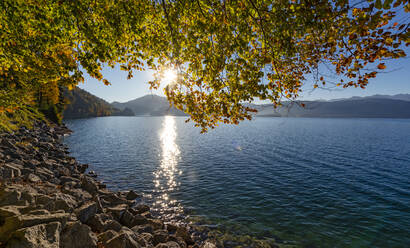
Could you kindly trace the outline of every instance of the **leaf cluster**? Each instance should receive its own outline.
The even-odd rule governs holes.
[[[319,72],[321,65],[328,65],[332,72],[342,78],[336,85],[343,87],[355,86],[365,88],[371,78],[386,67],[383,60],[405,57],[404,47],[410,44],[408,18],[402,18],[397,22],[393,22],[398,12],[410,13],[410,3],[405,0],[372,0],[364,1],[330,0],[321,1],[293,0],[284,1],[252,0],[237,1],[227,0],[85,0],[72,1],[60,0],[2,0],[0,4],[0,112],[11,112],[46,101],[49,104],[57,104],[61,87],[72,88],[84,80],[83,71],[106,84],[111,83],[102,76],[101,70],[104,65],[113,67],[117,64],[132,77],[135,70],[152,69],[157,70],[156,79],[150,83],[152,88],[158,88],[164,70],[171,68],[178,70],[178,78],[175,83],[166,86],[165,92],[171,104],[189,114],[192,120],[205,131],[216,126],[221,122],[235,124],[245,119],[250,119],[254,110],[244,103],[257,99],[268,100],[278,107],[284,99],[295,100],[299,95],[308,74],[316,79],[315,88],[329,81]]]

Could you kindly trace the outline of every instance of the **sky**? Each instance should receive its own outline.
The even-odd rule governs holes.
[[[348,98],[354,96],[368,96],[378,94],[394,95],[395,94],[410,94],[410,56],[407,57],[389,61],[385,61],[387,68],[385,72],[379,73],[375,79],[371,79],[369,84],[366,89],[357,88],[351,87],[344,90],[341,86],[331,90],[317,88],[313,89],[311,80],[306,80],[300,100],[326,100],[342,98]],[[148,81],[153,79],[153,71],[135,71],[133,79],[127,80],[127,72],[121,71],[119,67],[112,69],[107,66],[102,71],[104,77],[113,84],[106,86],[101,82],[86,75],[84,84],[80,83],[79,87],[111,103],[112,101],[125,102],[149,94],[154,94],[164,96],[162,89],[150,91]],[[406,54],[410,55],[410,48],[404,48]]]

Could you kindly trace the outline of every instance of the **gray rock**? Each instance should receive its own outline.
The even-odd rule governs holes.
[[[127,210],[125,210],[122,214],[121,216],[120,223],[125,226],[131,228],[136,225],[132,225],[134,224],[134,216]]]
[[[141,217],[142,216],[146,218],[152,218],[151,212],[143,212],[145,213],[141,213]]]
[[[59,178],[61,182],[61,184],[64,184],[68,182],[74,182],[80,184],[80,180],[72,177],[66,176],[62,176]]]
[[[113,230],[117,231],[121,230],[121,226],[117,221],[113,220],[111,216],[107,214],[96,214],[87,222],[87,226],[88,224],[94,232],[103,232],[107,230]],[[107,228],[112,227],[109,229]]]
[[[137,248],[141,247],[138,242],[133,239],[128,233],[125,233],[123,232],[114,237],[108,241],[107,242],[106,246],[112,248]]]
[[[153,235],[150,233],[141,233],[139,236],[138,234],[137,241],[141,246],[145,247],[149,247],[153,246]]]
[[[24,201],[21,201],[21,192],[20,192],[16,190],[5,189],[1,190],[0,188],[0,206],[15,205],[26,205],[28,204]]]
[[[53,198],[51,196],[45,195],[37,195],[35,198],[35,200],[36,204],[40,204],[45,205],[49,204],[53,202]]]
[[[37,175],[36,175],[32,173],[30,173],[29,175],[28,173],[27,180],[32,183],[37,183],[41,182],[40,176],[39,178]]]
[[[140,204],[135,207],[134,208],[137,213],[140,214],[145,212],[150,211],[150,207],[148,205],[142,204]]]
[[[194,242],[191,237],[186,227],[183,227],[181,226],[177,228],[175,236],[183,238],[185,242],[189,245],[194,244]]]
[[[140,225],[151,224],[149,220],[143,216],[141,215],[134,215],[133,217],[131,226],[134,227],[132,226]]]
[[[113,216],[115,220],[120,221],[123,214],[128,208],[128,205],[124,204],[122,204],[114,207],[110,207],[106,209],[108,213],[109,213]]]
[[[205,241],[201,246],[201,248],[216,248],[216,245],[213,243],[209,241]]]
[[[51,213],[48,210],[44,209],[38,209],[30,211],[27,213],[30,215],[48,215]]]
[[[82,202],[87,200],[91,200],[92,198],[91,193],[90,195],[87,191],[81,190],[83,189],[77,188],[73,189],[64,187],[62,190],[62,192],[73,196],[79,201]]]
[[[166,229],[171,233],[175,233],[178,227],[178,226],[171,223],[167,223],[169,224],[166,224]]]
[[[52,179],[54,179],[54,173],[48,169],[44,167],[36,167],[35,172],[36,175],[40,177],[43,181],[48,181]]]
[[[164,227],[164,225],[162,221],[158,219],[148,219],[148,224],[152,226],[155,229],[153,230],[163,229]]]
[[[54,209],[57,210],[63,210],[67,212],[69,211],[70,212],[75,208],[77,207],[78,203],[72,195],[61,193],[56,193],[54,196],[55,200],[54,201]]]
[[[4,242],[8,240],[11,234],[15,231],[19,229],[37,225],[50,223],[53,222],[60,222],[63,228],[64,227],[69,215],[64,213],[55,213],[53,214],[49,214],[41,215],[43,214],[31,215],[17,215],[4,218],[2,227],[0,225],[0,242]]]
[[[162,243],[161,243],[155,246],[155,248],[180,248],[179,244],[173,241],[168,241],[170,242]]]
[[[130,190],[126,195],[126,199],[129,200],[134,200],[139,197],[141,196],[139,195],[132,190]]]
[[[42,224],[20,229],[16,231],[11,235],[11,239],[7,243],[7,247],[10,248],[60,248],[60,241],[61,223],[57,222],[52,222],[47,224]]]
[[[97,213],[97,204],[94,202],[88,202],[80,207],[79,209],[75,210],[77,217],[82,223],[85,223]]]
[[[13,178],[21,176],[21,172],[19,168],[20,167],[16,165],[18,164],[14,164],[10,163],[11,164],[6,164],[1,167],[0,168],[2,170],[2,174],[4,179],[13,179]]]
[[[107,222],[105,226],[104,225],[105,230],[112,230],[117,231],[117,232],[121,230],[122,227],[120,223],[115,220],[111,220],[107,221]]]
[[[137,233],[148,233],[152,234],[154,232],[154,228],[151,225],[147,224],[145,225],[139,225],[132,227],[132,230]]]
[[[156,245],[160,243],[166,243],[168,239],[168,233],[164,230],[157,230],[155,231],[154,232],[153,237],[153,241],[154,245]]]
[[[93,248],[97,247],[97,238],[93,232],[92,234],[90,227],[79,222],[70,222],[72,223],[68,223],[66,227],[61,234],[61,239],[60,243],[62,248]]]
[[[97,237],[99,242],[103,243],[105,245],[107,244],[107,240],[108,241],[119,234],[114,231],[110,230],[109,230],[107,231],[106,231],[102,233],[100,233]]]
[[[3,206],[5,207],[0,207],[0,219],[5,219],[3,218],[19,215],[21,214],[20,211],[21,206]]]
[[[102,213],[106,211],[105,210],[102,205],[101,201],[98,195],[96,195],[93,197],[93,201],[97,204],[97,211],[98,213]]]
[[[170,235],[168,238],[168,241],[173,241],[177,243],[178,243],[181,248],[186,248],[187,246],[186,242],[180,237],[178,237],[174,235]]]
[[[90,178],[86,176],[83,176],[81,180],[81,187],[85,190],[92,195],[96,194],[98,190],[97,183],[96,185],[95,181]]]
[[[133,201],[130,201],[123,197],[108,191],[104,190],[100,190],[99,192],[101,196],[101,199],[104,200],[105,204],[106,202],[108,207],[109,205],[110,207],[118,205],[125,204],[129,206],[133,205]]]

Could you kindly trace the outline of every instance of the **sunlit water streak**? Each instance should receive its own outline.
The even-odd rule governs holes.
[[[162,128],[159,133],[159,137],[161,142],[161,149],[162,149],[160,166],[158,168],[154,173],[154,181],[155,189],[154,191],[157,195],[154,206],[159,212],[163,213],[167,211],[171,214],[175,214],[175,212],[182,212],[182,207],[177,201],[170,198],[170,193],[177,191],[180,184],[175,177],[183,172],[178,169],[178,163],[180,160],[180,151],[178,145],[176,144],[177,130],[174,116],[165,116],[163,121]]]

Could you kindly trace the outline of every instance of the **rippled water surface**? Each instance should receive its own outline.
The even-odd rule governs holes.
[[[200,130],[184,122],[184,117],[109,117],[67,121],[68,126],[75,132],[65,140],[71,149],[72,153],[80,162],[88,163],[111,188],[122,189],[133,189],[143,193],[154,206],[168,210],[181,211],[231,233],[241,235],[247,234],[260,238],[274,238],[312,247],[410,247],[410,120],[380,119],[348,119],[260,118],[234,126],[223,126],[204,134],[199,134]]]

